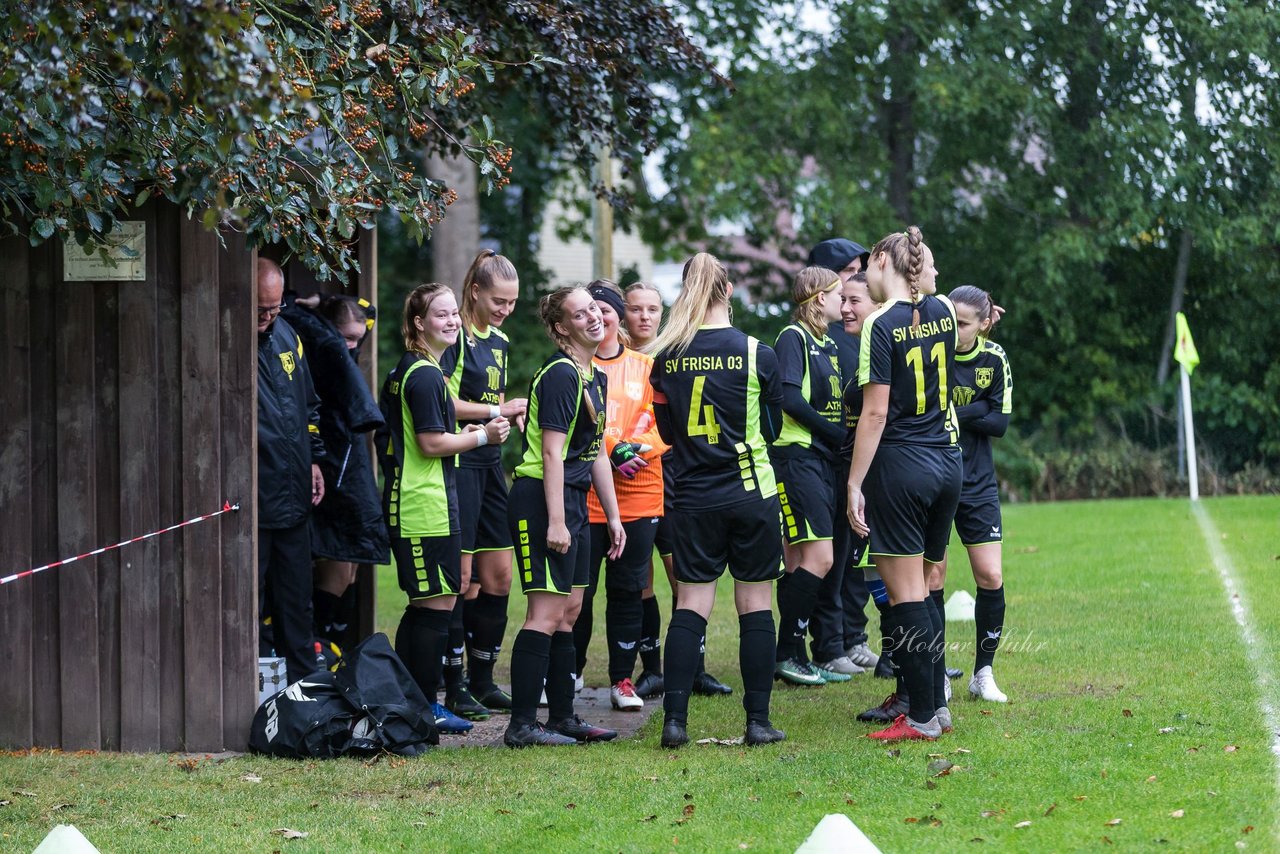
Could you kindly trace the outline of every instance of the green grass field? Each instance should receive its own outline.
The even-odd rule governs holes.
[[[952,707],[957,730],[936,743],[886,748],[861,737],[870,729],[852,716],[883,698],[889,683],[862,675],[846,685],[774,691],[773,720],[789,734],[786,743],[762,749],[693,744],[674,754],[656,747],[660,715],[626,743],[553,750],[444,749],[415,760],[292,762],[250,757],[193,761],[167,756],[49,754],[0,757],[0,850],[31,851],[54,824],[73,823],[104,851],[275,850],[291,851],[490,850],[793,850],[826,813],[844,812],[886,853],[983,844],[1008,850],[1066,850],[1098,847],[1274,850],[1280,846],[1276,760],[1258,702],[1276,683],[1259,683],[1193,514],[1184,499],[1007,506],[1005,572],[1009,611],[996,674],[1012,701],[1004,707],[970,702],[961,679]],[[1280,671],[1280,497],[1214,499],[1206,502],[1253,616],[1262,659]],[[732,598],[725,589],[712,619],[708,641],[709,669],[739,689]],[[736,697],[693,700],[690,736],[740,736],[742,709]],[[948,639],[965,645],[949,661],[970,670],[973,624],[951,624]],[[392,627],[402,606],[390,572],[384,572],[381,622]],[[973,589],[962,550],[956,550],[949,589]],[[603,625],[586,676],[593,685],[603,683]],[[934,753],[956,763],[951,773],[931,779],[926,767]],[[304,830],[307,839],[285,840],[276,828]],[[516,594],[510,639],[524,606]]]

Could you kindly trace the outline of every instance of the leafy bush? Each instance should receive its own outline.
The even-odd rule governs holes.
[[[994,444],[994,455],[1002,492],[1009,501],[1059,500],[1178,495],[1187,493],[1187,477],[1179,473],[1175,447],[1154,449],[1106,431],[1097,431],[1091,441],[1084,443],[1065,443],[1045,430],[1025,437],[1012,432]],[[1210,445],[1198,446],[1199,487],[1202,495],[1280,493],[1280,473],[1261,463],[1251,462],[1234,472],[1222,469],[1216,450]]]

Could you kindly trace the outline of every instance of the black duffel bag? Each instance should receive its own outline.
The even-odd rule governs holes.
[[[375,634],[345,654],[336,672],[317,671],[265,701],[256,712],[251,728],[249,745],[252,752],[291,758],[329,758],[346,755],[370,755],[384,751],[409,756],[417,755],[440,741],[427,701],[383,634]]]

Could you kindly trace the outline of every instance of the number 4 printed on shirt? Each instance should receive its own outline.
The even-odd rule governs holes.
[[[716,418],[713,404],[702,404],[703,389],[706,378],[705,374],[694,377],[687,429],[688,436],[705,436],[708,444],[717,444],[721,429]]]

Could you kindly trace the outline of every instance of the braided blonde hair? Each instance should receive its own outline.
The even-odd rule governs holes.
[[[918,329],[920,324],[917,303],[920,296],[920,284],[924,270],[924,253],[922,232],[918,226],[912,225],[904,232],[890,234],[880,240],[871,250],[871,257],[884,253],[888,258],[895,271],[907,281],[910,288],[913,307],[913,328]]]

